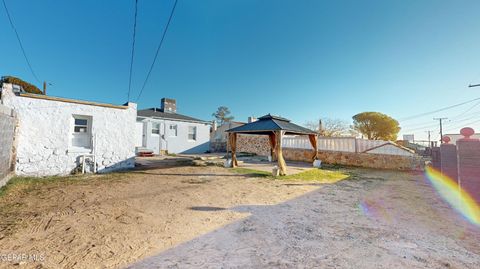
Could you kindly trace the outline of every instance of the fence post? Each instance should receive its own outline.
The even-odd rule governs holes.
[[[358,153],[358,149],[357,140],[359,139],[355,138],[354,137],[355,144],[354,142],[355,148],[355,153]]]

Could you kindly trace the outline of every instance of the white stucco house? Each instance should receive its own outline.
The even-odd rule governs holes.
[[[136,137],[135,144],[138,151],[151,151],[155,154],[176,153],[193,154],[204,153],[209,150],[209,145],[211,124],[212,123],[177,113],[176,104],[176,99],[161,98],[161,108],[151,108],[142,110],[138,110],[137,115]]]
[[[18,125],[15,138],[16,144],[16,159],[15,172],[19,175],[43,176],[52,175],[65,175],[82,165],[85,158],[86,172],[94,171],[105,172],[134,167],[135,163],[135,136],[134,132],[137,113],[136,103],[129,103],[121,106],[54,97],[38,94],[26,93],[16,86],[15,91],[12,84],[3,83],[1,90],[1,100],[2,104],[14,110],[17,116]]]

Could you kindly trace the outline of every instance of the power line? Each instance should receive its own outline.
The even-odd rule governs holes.
[[[14,31],[17,39],[19,43],[21,50],[29,68],[32,74],[38,83],[41,84],[40,80],[36,75],[34,71],[26,54],[25,50],[23,46],[17,30],[13,22],[7,7],[5,0],[2,0],[7,16],[9,20],[10,24]]]
[[[432,111],[415,115],[400,119],[400,121],[405,121],[433,114],[439,112],[454,108],[460,106],[476,101],[480,100],[480,96],[479,98],[477,98],[467,101],[457,104],[442,108]]]
[[[451,127],[445,130],[448,131],[458,131],[458,129],[480,122],[480,120],[477,119],[477,120],[467,123],[466,123],[459,125],[454,126],[456,127]]]
[[[163,32],[162,37],[157,48],[154,58],[141,89],[136,101],[137,103],[140,98],[146,85],[154,66],[160,50],[164,41],[165,37],[169,27],[171,21],[173,17],[174,13],[178,0],[175,0],[174,4],[171,11],[169,18]]]
[[[452,118],[458,118],[464,115],[469,112],[477,106],[480,105],[480,101],[476,103],[468,109],[463,112],[460,114]]]
[[[411,124],[403,125],[400,127],[405,128],[414,128],[418,126],[432,125],[430,124],[431,122],[431,120],[427,122],[422,122]]]
[[[413,128],[402,130],[403,132],[407,132],[419,130],[429,129],[430,128],[435,127],[438,125],[436,124],[430,124],[428,125],[427,125],[419,127]]]
[[[464,117],[460,119],[454,120],[453,121],[451,120],[448,122],[455,123],[459,123],[471,120],[472,119],[477,118],[479,116],[478,112],[476,113],[471,114],[467,117]]]
[[[449,118],[448,123],[448,127],[449,125],[469,121],[473,119],[478,117],[480,111],[474,111],[474,112],[463,114],[465,115],[458,115],[452,118]],[[434,124],[418,123],[420,124],[410,125],[406,125],[412,127],[406,128],[404,127],[406,126],[402,126],[402,132],[412,132],[414,131],[428,129],[433,127],[438,126],[438,124]]]
[[[134,19],[132,45],[131,58],[129,76],[129,82],[127,98],[127,102],[130,101],[131,84],[132,78],[132,73],[134,57],[135,47],[136,28],[137,20],[137,12],[138,0],[135,0],[135,8]]]

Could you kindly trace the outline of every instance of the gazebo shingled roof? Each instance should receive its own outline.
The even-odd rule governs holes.
[[[239,133],[262,134],[266,134],[266,132],[278,131],[281,130],[286,132],[286,134],[297,134],[301,135],[316,134],[314,131],[290,122],[290,120],[281,117],[275,116],[269,114],[258,118],[258,121],[253,122],[240,126],[228,130],[225,132],[232,133]]]
[[[237,133],[244,134],[268,135],[271,148],[271,152],[272,158],[277,158],[280,172],[280,175],[286,175],[286,165],[282,153],[282,138],[285,134],[296,135],[308,135],[310,141],[314,150],[314,155],[312,159],[315,160],[317,152],[317,134],[311,130],[290,122],[290,120],[280,117],[268,114],[261,117],[256,121],[227,130],[229,138],[229,143],[232,153],[232,167],[237,167],[236,150]]]

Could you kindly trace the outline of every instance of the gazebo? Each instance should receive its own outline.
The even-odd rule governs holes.
[[[227,130],[230,149],[232,154],[231,167],[237,167],[238,165],[236,154],[236,150],[237,134],[262,135],[268,135],[272,159],[278,161],[279,173],[281,175],[286,175],[286,164],[282,154],[282,138],[286,135],[303,135],[308,136],[310,142],[313,148],[314,152],[312,156],[312,161],[316,160],[317,150],[317,134],[311,130],[290,122],[290,120],[280,117],[268,114],[257,119],[257,121]]]

